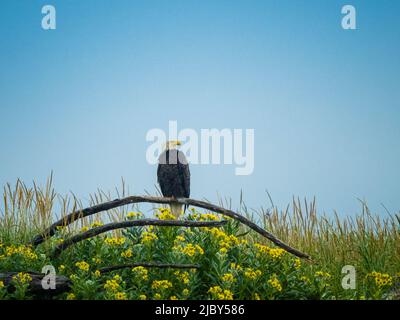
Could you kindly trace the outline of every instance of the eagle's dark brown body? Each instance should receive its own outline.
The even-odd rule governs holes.
[[[178,198],[182,197],[189,198],[190,194],[190,175],[189,166],[186,159],[185,155],[180,151],[176,149],[168,149],[162,153],[159,158],[159,163],[157,173],[158,182],[160,186],[162,193],[164,197],[173,197]]]

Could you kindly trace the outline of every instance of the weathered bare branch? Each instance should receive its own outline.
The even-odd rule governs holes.
[[[218,213],[230,217],[239,221],[271,241],[276,245],[293,254],[301,258],[311,259],[309,255],[298,250],[286,244],[269,232],[265,230],[253,222],[235,212],[207,202],[186,198],[181,198],[177,199],[160,197],[146,196],[132,196],[121,199],[118,199],[74,212],[56,222],[43,232],[32,240],[32,245],[37,245],[43,242],[47,237],[51,237],[55,233],[57,226],[65,226],[80,218],[84,217],[125,205],[136,203],[155,203],[164,204],[179,203],[184,205],[198,207]]]
[[[56,295],[69,290],[71,285],[71,280],[64,276],[55,276],[55,289],[51,289],[45,290],[42,285],[42,280],[45,275],[41,273],[35,272],[25,272],[31,276],[32,280],[29,284],[28,290],[32,294],[36,296],[51,296]],[[0,273],[0,281],[2,281],[9,291],[14,291],[13,277],[19,273],[17,272],[6,272],[4,273]]]
[[[114,223],[107,224],[102,226],[96,227],[85,232],[76,235],[70,238],[65,240],[55,248],[51,256],[54,257],[58,256],[62,251],[74,244],[84,240],[112,230],[133,227],[142,226],[146,226],[150,225],[155,226],[169,227],[173,226],[184,227],[217,227],[221,226],[227,223],[227,221],[211,221],[207,222],[193,221],[167,220],[145,219],[140,219],[138,220],[133,220]]]

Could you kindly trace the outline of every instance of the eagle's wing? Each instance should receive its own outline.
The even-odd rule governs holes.
[[[167,151],[165,151],[160,155],[159,160],[159,162],[157,170],[157,181],[160,187],[162,193],[164,197],[167,191],[166,189],[167,187],[163,178],[164,172],[166,168],[166,161],[168,154],[167,156]]]
[[[189,165],[185,156],[181,151],[179,151],[178,164],[178,171],[180,175],[181,185],[183,188],[184,193],[184,197],[189,198],[190,196],[190,172]]]

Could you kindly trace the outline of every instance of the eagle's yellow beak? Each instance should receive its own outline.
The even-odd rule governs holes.
[[[172,141],[168,141],[166,144],[166,149],[172,149],[176,147],[181,145],[182,144],[181,141],[177,140],[170,140]]]

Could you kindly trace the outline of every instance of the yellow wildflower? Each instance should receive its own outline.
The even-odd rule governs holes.
[[[220,247],[226,249],[226,251],[230,248],[234,246],[236,246],[240,244],[240,240],[236,237],[233,235],[228,235],[223,231],[218,228],[209,228],[211,229],[207,229],[219,242]],[[225,252],[224,250],[222,253]]]
[[[209,221],[207,220],[217,221],[221,219],[215,214],[208,213],[200,215],[200,219],[198,220],[203,221]]]
[[[189,294],[189,290],[185,288],[186,289],[183,289],[182,293],[184,296],[188,296]]]
[[[158,213],[155,214],[155,216],[159,218],[161,220],[176,220],[176,218],[170,211],[170,209],[160,208]]]
[[[97,265],[102,263],[102,260],[100,258],[96,257],[94,257],[93,259],[92,257],[92,261],[94,264],[98,264]]]
[[[301,266],[301,260],[298,258],[297,257],[294,261],[294,265],[295,269],[296,269],[298,270]]]
[[[231,263],[230,266],[231,269],[239,271],[243,269],[242,268],[239,264],[233,263]]]
[[[181,282],[186,285],[189,284],[190,280],[189,277],[189,273],[187,272],[183,272],[177,271],[173,274],[178,278],[178,280]]]
[[[97,269],[94,273],[95,278],[96,277],[100,277],[101,276],[101,272],[98,270]]]
[[[331,276],[330,274],[322,271],[317,271],[315,274],[316,277],[325,278],[330,278]]]
[[[154,299],[157,300],[161,300],[161,295],[158,293],[157,292],[154,296]]]
[[[32,250],[31,246],[27,246],[22,245],[18,246],[10,246],[6,247],[5,254],[8,257],[15,255],[20,255],[31,260],[36,260],[38,257],[36,253]]]
[[[208,291],[208,293],[215,294],[222,292],[222,288],[219,286],[213,286],[215,287],[211,287]]]
[[[140,212],[130,212],[127,214],[127,218],[137,218],[142,216],[142,213]]]
[[[120,246],[124,244],[125,242],[125,238],[121,237],[113,237],[109,238],[107,238],[103,241],[108,245],[113,246]]]
[[[224,274],[221,278],[222,281],[227,282],[235,282],[236,280],[232,273],[228,273]]]
[[[267,246],[256,243],[255,246],[258,250],[259,251],[257,255],[258,257],[262,254],[264,254],[268,255],[272,258],[274,259],[278,259],[282,257],[285,253],[286,251],[282,249],[278,248],[271,248]]]
[[[127,249],[127,250],[121,253],[121,257],[127,258],[131,258],[133,256],[132,251],[131,249]]]
[[[269,251],[270,256],[274,259],[278,259],[279,258],[284,254],[285,254],[286,251],[282,249],[278,248],[274,248],[276,249],[270,249],[270,253]]]
[[[141,242],[143,244],[148,244],[158,239],[158,236],[153,232],[148,232],[146,231],[142,233],[142,237]]]
[[[89,227],[85,226],[83,226],[80,230],[80,232],[85,232],[89,230]]]
[[[184,242],[185,240],[186,239],[182,236],[180,235],[175,238],[175,242]]]
[[[277,280],[276,276],[271,277],[268,281],[268,284],[272,286],[275,289],[280,292],[282,291],[282,286],[278,279]]]
[[[114,276],[113,279],[118,282],[121,282],[122,280],[121,276],[117,274],[117,275]]]
[[[78,262],[74,265],[77,267],[81,270],[87,272],[89,271],[90,265],[88,263],[84,261],[79,261],[81,262]]]
[[[104,286],[104,290],[105,289],[108,291],[116,291],[119,287],[119,283],[114,279],[110,280],[107,280]]]
[[[177,300],[179,299],[175,296],[171,296],[170,299],[171,300]]]
[[[127,298],[126,293],[122,292],[117,292],[114,296],[116,300],[127,300]]]
[[[0,281],[0,289],[3,289],[5,286],[3,281]]]
[[[139,266],[132,269],[132,272],[141,278],[146,281],[148,280],[148,270],[145,268],[141,266]]]
[[[160,290],[172,288],[172,283],[170,281],[166,280],[156,280],[152,283],[151,287],[156,290]]]
[[[31,282],[32,280],[32,278],[28,273],[20,272],[18,274],[13,276],[13,280],[21,284],[25,284]]]
[[[147,296],[143,294],[139,296],[139,300],[147,300]]]
[[[62,272],[65,270],[65,265],[60,265],[59,267],[59,271]]]
[[[76,298],[76,297],[74,293],[69,293],[66,298],[68,300],[75,300]]]
[[[99,227],[105,225],[100,221],[96,221],[91,224],[91,228]]]
[[[368,274],[367,273],[367,277],[369,277],[373,278],[376,285],[380,288],[387,286],[391,286],[393,283],[393,278],[388,274],[376,272],[375,271]]]
[[[223,290],[221,287],[217,286],[213,286],[215,287],[211,287],[208,291],[208,293],[210,293],[214,299],[221,300],[233,300],[233,293],[229,290]]]
[[[195,245],[194,245],[190,243],[185,246],[175,246],[174,249],[177,250],[190,257],[192,257],[197,254],[202,255],[204,254],[204,251],[202,247],[197,244]]]
[[[245,272],[244,273],[245,277],[251,280],[254,280],[258,278],[262,275],[262,272],[259,270],[254,270],[250,268],[246,268]]]

